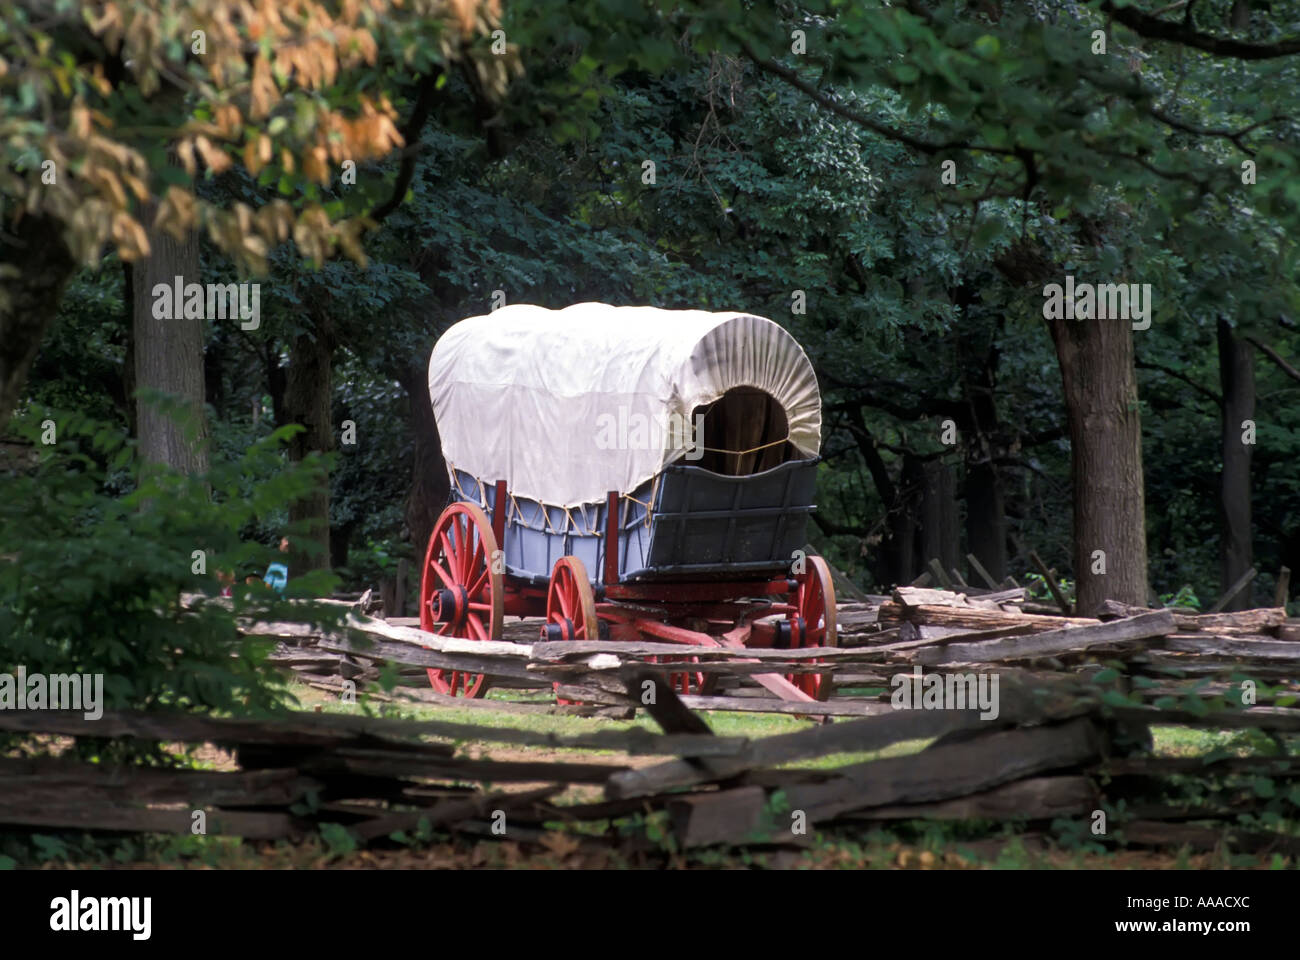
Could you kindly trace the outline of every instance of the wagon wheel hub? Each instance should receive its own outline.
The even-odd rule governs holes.
[[[429,602],[434,622],[450,624],[454,626],[460,625],[464,621],[469,601],[468,594],[464,586],[458,584],[450,588],[444,588],[434,591]]]
[[[541,639],[546,642],[572,642],[578,638],[573,619],[562,617],[555,622],[549,622],[541,627]]]

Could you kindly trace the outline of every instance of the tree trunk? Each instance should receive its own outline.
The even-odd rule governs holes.
[[[402,371],[399,379],[409,398],[411,433],[414,443],[413,473],[406,508],[406,523],[410,533],[418,564],[423,563],[425,549],[437,519],[449,500],[450,488],[446,465],[442,455],[440,439],[429,395],[426,366],[418,365]]]
[[[1253,445],[1243,441],[1243,421],[1254,419],[1255,391],[1252,346],[1234,335],[1232,328],[1224,317],[1216,321],[1222,398],[1222,468],[1220,478],[1220,510],[1221,528],[1220,551],[1221,591],[1225,591],[1252,567],[1253,560],[1252,540],[1251,467]],[[1229,611],[1251,608],[1251,590],[1248,586],[1224,607]]]
[[[1001,352],[998,345],[1006,323],[1005,311],[978,310],[981,300],[978,287],[973,280],[966,280],[953,291],[952,300],[964,318],[953,330],[960,364],[962,392],[968,414],[964,422],[959,418],[958,423],[965,451],[966,536],[968,549],[999,583],[1006,576],[1007,566],[1005,501],[1001,477],[993,462],[994,458],[1006,452],[997,403]],[[970,583],[983,586],[983,581],[972,570]]]
[[[954,478],[948,465],[938,458],[926,460],[921,468],[922,486],[920,502],[920,562],[926,566],[931,559],[938,559],[946,574],[958,565],[959,527]]]
[[[1006,528],[1005,502],[1000,478],[994,465],[986,460],[982,462],[968,462],[965,487],[967,510],[966,527],[968,547],[993,578],[1000,583],[1007,573]]]
[[[334,448],[334,434],[331,415],[332,385],[331,361],[334,344],[332,322],[322,310],[315,315],[314,329],[297,334],[292,344],[285,386],[285,422],[301,424],[305,429],[289,441],[289,455],[292,462],[300,462],[312,451],[327,453]],[[291,575],[319,569],[328,569],[330,561],[330,490],[328,477],[324,477],[311,494],[290,503],[288,520],[298,531],[296,539],[291,537],[289,567]],[[308,542],[320,549],[307,549]]]
[[[0,272],[0,433],[4,430],[23,392],[29,371],[46,331],[54,319],[67,282],[76,269],[76,264],[63,239],[60,224],[44,216],[25,215],[16,225],[0,224],[0,264],[12,269]]]
[[[164,231],[148,229],[150,256],[132,264],[132,344],[135,390],[154,389],[178,398],[190,423],[177,422],[154,404],[136,398],[139,452],[143,462],[166,465],[185,473],[206,473],[208,465],[206,420],[204,415],[203,318],[184,319],[183,303],[172,303],[171,318],[154,317],[154,286],[160,283],[174,291],[177,276],[183,284],[200,282],[197,233],[190,232],[181,244]],[[146,224],[153,220],[154,206],[148,206],[140,217]]]
[[[1077,585],[1076,607],[1080,615],[1091,615],[1106,598],[1140,606],[1148,603],[1147,561],[1140,414],[1137,395],[1132,334],[1128,320],[1048,320],[1061,371],[1072,450],[1073,552]]]
[[[924,472],[921,462],[910,453],[904,453],[898,481],[893,488],[893,500],[889,507],[890,553],[894,584],[907,585],[924,570],[928,558],[917,555],[921,540],[918,528],[919,507],[924,487]]]

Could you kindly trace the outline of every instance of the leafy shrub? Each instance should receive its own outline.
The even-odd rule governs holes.
[[[236,617],[323,622],[332,615],[297,599],[320,594],[331,584],[327,573],[291,577],[285,599],[260,584],[234,586],[232,599],[221,601],[217,570],[262,570],[281,555],[258,543],[241,541],[241,531],[309,491],[325,470],[319,458],[288,465],[282,446],[298,427],[287,427],[253,443],[235,459],[214,465],[205,476],[187,476],[154,465],[142,470],[133,447],[120,428],[74,414],[45,412],[33,412],[14,422],[10,433],[31,440],[33,453],[28,463],[0,472],[0,672],[57,673],[104,674],[102,708],[261,712],[283,707],[290,698],[276,671],[264,662],[274,642],[241,636],[236,628]],[[42,421],[55,423],[57,443],[42,444]]]

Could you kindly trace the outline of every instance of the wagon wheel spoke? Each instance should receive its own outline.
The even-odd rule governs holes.
[[[465,566],[466,554],[464,539],[464,532],[458,517],[452,524],[450,532],[453,549],[452,565],[458,583],[464,584],[466,578],[467,571]]]
[[[477,597],[480,593],[485,583],[486,584],[491,573],[490,569],[485,567],[478,575],[473,582],[467,589],[467,595],[472,598]]]
[[[431,560],[428,567],[433,570],[446,587],[451,587],[455,586],[455,582],[451,576],[437,560]]]
[[[479,618],[471,615],[467,619],[467,624],[471,632],[475,634],[474,639],[484,641],[488,639],[485,631]]]

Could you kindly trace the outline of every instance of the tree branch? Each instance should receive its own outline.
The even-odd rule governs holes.
[[[406,147],[403,153],[397,178],[390,197],[370,213],[370,219],[379,223],[398,208],[406,195],[414,176],[418,151],[415,147],[430,114],[437,91],[437,80],[442,74],[441,70],[421,77],[416,102],[405,126],[401,131]]]
[[[1300,371],[1291,365],[1270,346],[1260,341],[1252,335],[1246,335],[1244,338],[1262,352],[1276,365],[1291,378],[1300,381]]]
[[[1186,375],[1162,364],[1139,360],[1135,360],[1135,367],[1141,369],[1149,369],[1156,370],[1183,382],[1208,398],[1218,406],[1222,405],[1222,397],[1210,389],[1196,382]]]
[[[933,143],[908,134],[881,123],[838,101],[800,77],[796,71],[767,58],[760,57],[748,42],[742,41],[741,46],[744,52],[760,69],[781,79],[832,112],[872,131],[887,139],[903,144],[921,152],[931,155],[951,150],[970,150],[1002,155],[1022,159],[1017,148],[999,148],[962,141],[950,141],[942,143]]]
[[[1131,6],[1118,6],[1111,0],[1106,0],[1100,7],[1101,11],[1134,32],[1148,39],[1163,40],[1202,50],[1220,56],[1246,60],[1264,60],[1300,53],[1300,38],[1291,38],[1269,44],[1255,44],[1201,33],[1190,27],[1186,17],[1182,23],[1162,20]]]

